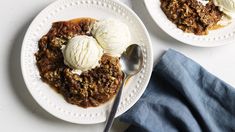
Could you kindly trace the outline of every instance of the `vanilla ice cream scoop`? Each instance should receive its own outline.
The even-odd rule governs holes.
[[[99,59],[100,61],[102,54],[103,56],[103,50],[94,38],[84,35],[74,36],[71,40],[70,39],[67,45],[62,47],[62,51],[64,58],[64,63],[75,70],[79,70],[84,71],[94,68],[99,65]]]
[[[127,25],[122,22],[118,20],[112,19],[105,19],[95,23],[93,26],[92,33],[93,35],[104,50],[104,53],[106,53],[112,56],[119,56],[125,51],[127,47],[130,43],[131,37],[129,29]]]
[[[213,2],[217,7],[218,5],[219,9],[227,15],[232,18],[235,18],[235,0],[213,0]]]

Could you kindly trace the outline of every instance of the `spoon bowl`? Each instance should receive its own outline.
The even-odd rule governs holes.
[[[132,44],[132,46],[131,44],[121,56],[120,59],[121,68],[124,73],[125,74],[127,75],[125,76],[131,76],[136,74],[141,70],[143,62],[143,56],[142,51],[140,46],[136,44]]]

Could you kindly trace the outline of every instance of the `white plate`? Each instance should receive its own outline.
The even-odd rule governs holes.
[[[235,42],[235,22],[233,22],[229,25],[223,28],[222,28],[215,30],[211,30],[208,35],[201,36],[192,34],[193,33],[185,33],[180,29],[176,27],[176,25],[169,20],[168,19],[160,7],[161,3],[160,0],[145,0],[145,5],[149,13],[153,19],[163,31],[164,31],[172,37],[176,39],[177,40],[190,45],[201,47],[213,47],[222,45],[226,44],[230,44]]]
[[[50,5],[41,12],[33,21],[29,27],[24,39],[22,47],[21,56],[21,66],[24,79],[28,89],[36,101],[47,111],[53,115],[59,118],[69,122],[83,124],[90,124],[102,122],[106,120],[106,110],[110,107],[111,101],[102,105],[98,107],[85,109],[72,104],[67,103],[61,95],[57,93],[45,83],[42,82],[39,75],[39,72],[35,64],[36,60],[34,54],[38,49],[38,41],[43,35],[47,33],[51,26],[53,22],[64,20],[69,20],[74,18],[83,17],[90,17],[98,19],[109,18],[116,18],[122,21],[128,25],[130,29],[132,37],[132,43],[136,43],[141,45],[143,50],[144,56],[144,63],[142,71],[128,81],[128,84],[124,88],[123,94],[120,105],[117,112],[116,116],[120,115],[126,111],[138,101],[145,89],[149,81],[151,75],[153,63],[153,59],[151,42],[147,31],[145,27],[141,21],[133,11],[123,4],[118,1],[112,0],[58,0]]]

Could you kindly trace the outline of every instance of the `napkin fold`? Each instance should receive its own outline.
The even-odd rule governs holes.
[[[129,128],[125,131],[130,132],[202,132],[235,132],[235,89],[208,72],[198,64],[180,53],[171,49],[166,51],[159,62],[154,69],[150,81],[146,90],[137,103],[129,110],[120,117],[120,120],[131,124]]]

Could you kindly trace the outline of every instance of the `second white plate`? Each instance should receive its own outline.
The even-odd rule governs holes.
[[[201,36],[192,34],[193,33],[186,33],[184,32],[180,29],[176,27],[176,25],[169,20],[168,19],[160,7],[161,3],[160,0],[145,0],[145,5],[149,13],[153,19],[157,24],[160,28],[172,37],[179,41],[183,42],[183,43],[195,46],[202,47],[212,47],[219,46],[227,44],[230,44],[235,42],[235,23],[234,21],[229,25],[223,28],[222,28],[215,30],[211,30],[208,35]]]

